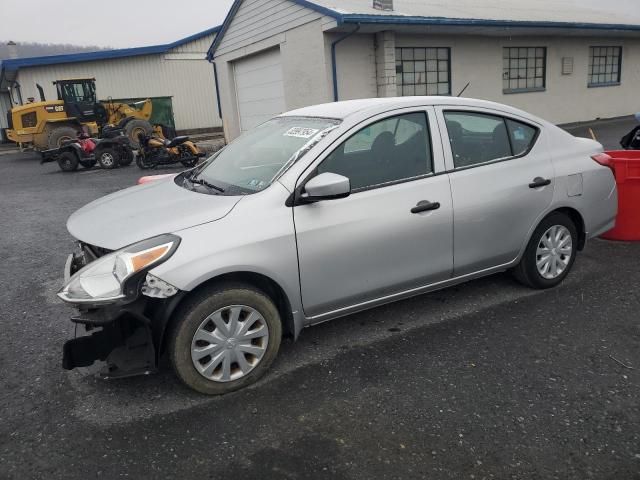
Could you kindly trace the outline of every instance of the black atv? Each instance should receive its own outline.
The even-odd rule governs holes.
[[[60,148],[41,151],[41,164],[57,161],[61,169],[66,172],[76,171],[79,165],[86,169],[93,168],[97,162],[103,169],[110,169],[131,164],[134,157],[130,141],[121,128],[105,127],[101,132],[103,138],[99,139],[90,138],[86,133],[80,132],[75,140],[64,142]]]
[[[626,150],[640,150],[640,126],[635,126],[632,130],[621,139],[620,143],[622,147]],[[640,122],[640,113],[636,113],[635,117],[638,122]]]

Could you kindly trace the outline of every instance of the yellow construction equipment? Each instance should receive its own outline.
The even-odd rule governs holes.
[[[152,103],[150,99],[132,104],[119,103],[109,100],[99,103],[96,96],[95,77],[55,81],[58,99],[47,101],[41,86],[37,85],[40,95],[40,101],[17,106],[12,109],[9,116],[9,128],[5,131],[10,140],[23,145],[32,145],[37,151],[60,147],[65,140],[75,139],[78,132],[86,129],[91,136],[99,136],[103,125],[117,125],[123,129],[136,149],[140,133],[150,135],[154,129],[149,121],[152,113]]]

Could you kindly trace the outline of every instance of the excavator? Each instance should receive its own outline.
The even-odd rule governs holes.
[[[138,147],[140,134],[149,135],[154,131],[149,119],[152,113],[152,103],[150,99],[130,104],[109,101],[97,102],[95,78],[80,78],[53,81],[57,92],[57,100],[46,100],[42,86],[36,84],[40,97],[40,101],[35,101],[14,107],[8,114],[9,127],[6,131],[8,139],[23,146],[31,145],[35,150],[39,151],[61,147],[66,141],[75,139],[80,131],[99,137],[104,126],[113,125],[124,130],[134,148]]]

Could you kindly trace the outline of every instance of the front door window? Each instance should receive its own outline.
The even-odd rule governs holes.
[[[349,177],[353,192],[372,188],[426,175],[433,172],[431,144],[426,115],[422,112],[415,112],[391,117],[372,124],[360,130],[335,149],[318,168],[319,173],[330,172]]]

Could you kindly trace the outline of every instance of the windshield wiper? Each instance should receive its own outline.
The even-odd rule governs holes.
[[[211,183],[204,179],[200,178],[188,177],[184,177],[186,178],[193,184],[198,184],[217,191],[221,193],[225,193],[225,189],[222,188],[212,183]]]

